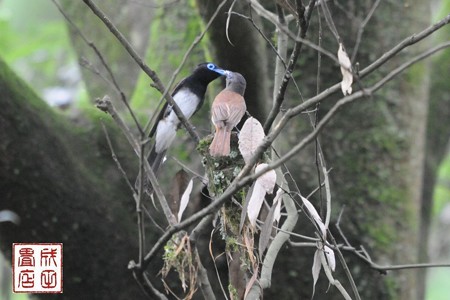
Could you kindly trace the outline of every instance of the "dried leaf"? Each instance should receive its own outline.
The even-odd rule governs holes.
[[[318,252],[322,250],[317,249],[314,254],[313,264],[312,268],[313,284],[313,285],[312,299],[315,293],[315,286],[317,282],[320,273],[321,267],[321,263],[320,252]]]
[[[247,214],[251,224],[254,228],[256,225],[256,220],[258,216],[264,199],[266,194],[267,193],[271,194],[275,186],[276,180],[276,173],[274,170],[270,170],[261,176],[257,178],[254,184],[253,191],[247,206]],[[262,169],[268,166],[266,164],[261,164],[256,167],[255,172],[257,172]]]
[[[328,264],[330,268],[333,272],[335,271],[336,263],[334,252],[331,248],[325,245],[324,247],[324,251],[327,259]]]
[[[178,222],[182,221],[181,220],[182,215],[187,206],[189,202],[191,191],[192,193],[193,185],[193,180],[191,179],[184,192],[181,198],[180,203],[180,207],[178,213]]]
[[[258,248],[260,257],[263,257],[263,254],[269,244],[270,238],[272,234],[273,223],[274,221],[274,216],[276,208],[276,203],[274,203],[270,209],[268,214],[261,229]]]
[[[306,208],[315,221],[321,231],[323,237],[327,236],[326,235],[326,229],[324,224],[320,216],[315,208],[309,200],[302,196],[301,197],[303,203]]]
[[[254,118],[251,117],[247,119],[242,128],[239,135],[239,149],[244,160],[247,163],[253,155],[258,147],[264,139],[265,135],[263,128],[260,122]]]
[[[340,43],[339,46],[338,55],[338,59],[341,67],[340,67],[343,78],[341,82],[341,89],[344,95],[350,95],[352,92],[352,88],[353,78],[352,71],[351,62],[344,48],[342,43]]]
[[[256,182],[255,180],[253,191],[250,198],[247,209],[247,214],[250,222],[253,227],[256,227],[256,220],[258,216],[264,199],[266,194],[266,192],[264,188],[258,180]]]
[[[256,181],[260,183],[268,194],[272,194],[274,188],[276,183],[276,172],[273,170],[271,170],[258,177]],[[255,173],[256,173],[267,167],[268,165],[264,163],[258,165],[255,169]]]
[[[281,216],[281,209],[282,195],[283,191],[280,187],[277,192],[274,200],[274,204],[273,205],[275,206],[274,219],[277,223],[279,223]]]

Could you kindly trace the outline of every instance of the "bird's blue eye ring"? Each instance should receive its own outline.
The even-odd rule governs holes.
[[[208,69],[213,70],[217,67],[212,63],[208,63],[207,66]]]

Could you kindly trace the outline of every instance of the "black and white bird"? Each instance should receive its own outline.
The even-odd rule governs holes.
[[[226,74],[226,71],[211,63],[202,63],[196,67],[192,74],[181,81],[175,88],[172,94],[174,100],[187,119],[191,118],[199,109],[203,104],[206,91],[208,84],[217,78]],[[156,122],[150,133],[150,138],[155,137],[155,142],[149,156],[148,160],[154,172],[157,172],[165,156],[167,150],[176,137],[176,133],[180,126],[180,121],[177,116],[172,107],[167,102],[160,112]]]

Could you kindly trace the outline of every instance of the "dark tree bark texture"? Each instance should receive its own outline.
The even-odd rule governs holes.
[[[53,297],[61,299],[132,299],[143,295],[127,270],[127,264],[137,253],[133,212],[135,206],[112,159],[96,113],[96,121],[83,128],[71,125],[39,99],[33,91],[23,82],[0,60],[0,159],[0,209],[8,209],[17,213],[21,219],[20,226],[0,222],[0,249],[10,258],[12,242],[62,242],[64,249],[64,293]],[[129,153],[130,149],[115,144],[118,155],[123,158],[124,153]],[[48,298],[45,294],[38,297]]]

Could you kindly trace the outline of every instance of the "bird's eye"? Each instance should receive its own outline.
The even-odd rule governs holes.
[[[213,70],[217,67],[213,64],[211,63],[208,63],[207,66],[208,69]]]

